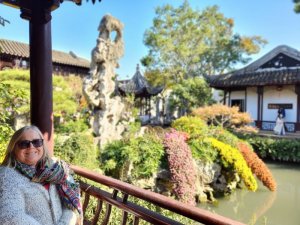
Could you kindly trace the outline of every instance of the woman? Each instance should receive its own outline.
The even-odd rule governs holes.
[[[285,135],[284,119],[283,115],[282,114],[278,114],[276,121],[276,122],[275,126],[273,130],[275,134],[280,135]]]
[[[81,209],[79,195],[79,188],[70,175],[66,162],[50,159],[46,144],[40,131],[36,126],[25,126],[14,133],[8,145],[4,160],[0,169],[0,220],[1,224],[10,225],[73,225],[81,223],[80,220]]]

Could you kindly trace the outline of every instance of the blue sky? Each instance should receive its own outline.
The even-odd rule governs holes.
[[[153,19],[155,15],[155,7],[164,5],[168,3],[177,6],[182,4],[183,0],[102,0],[94,5],[89,1],[82,0],[83,4],[78,6],[71,2],[66,1],[56,10],[52,14],[52,45],[53,49],[67,52],[72,51],[79,56],[90,60],[90,52],[95,47],[98,34],[97,28],[102,17],[108,13],[121,20],[124,24],[124,31],[125,53],[123,57],[120,61],[120,67],[116,72],[123,78],[129,78],[135,73],[136,65],[142,57],[146,55],[148,49],[144,46],[143,41],[144,33],[146,29],[151,27]],[[300,50],[300,14],[295,14],[293,10],[293,4],[292,0],[253,0],[249,1],[227,0],[190,0],[190,5],[194,8],[202,9],[208,6],[217,5],[221,8],[218,10],[228,17],[233,18],[235,22],[234,29],[236,33],[249,36],[254,35],[259,35],[268,40],[268,44],[263,48],[259,54],[253,55],[253,61],[277,46],[284,44]],[[16,9],[0,4],[0,15],[11,22],[4,27],[0,26],[0,38],[9,39],[29,43],[29,27],[28,22],[20,18],[20,11]]]

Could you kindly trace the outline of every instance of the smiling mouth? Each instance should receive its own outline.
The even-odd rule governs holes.
[[[34,157],[38,155],[38,154],[37,150],[36,152],[33,152],[25,153],[26,158],[27,157]]]

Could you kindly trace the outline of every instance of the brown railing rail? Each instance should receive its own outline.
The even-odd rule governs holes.
[[[244,224],[196,207],[185,204],[167,197],[132,185],[88,170],[77,166],[71,166],[74,172],[81,177],[88,179],[112,189],[112,194],[99,188],[88,184],[80,180],[80,185],[81,189],[84,193],[83,210],[85,211],[89,203],[90,197],[91,195],[97,199],[97,206],[94,212],[94,217],[90,220],[85,219],[83,224],[95,224],[99,223],[99,216],[103,208],[103,203],[107,204],[105,215],[101,223],[103,225],[109,224],[111,214],[112,206],[119,208],[123,211],[122,220],[122,224],[126,224],[129,214],[133,215],[134,219],[134,225],[139,224],[140,219],[156,225],[163,224],[181,224],[181,223],[155,212],[138,205],[132,202],[128,201],[129,196],[133,196],[139,199],[152,203],[157,206],[178,214],[200,223],[214,225],[240,225]],[[118,193],[123,196],[119,198]]]

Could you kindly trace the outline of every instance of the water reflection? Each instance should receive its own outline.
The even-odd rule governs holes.
[[[268,163],[267,165],[271,171],[277,183],[277,192],[272,192],[270,191],[260,183],[257,191],[253,193],[246,190],[238,190],[227,197],[220,199],[217,205],[203,204],[198,206],[216,213],[247,224],[270,225],[300,225],[300,165],[297,165]]]

